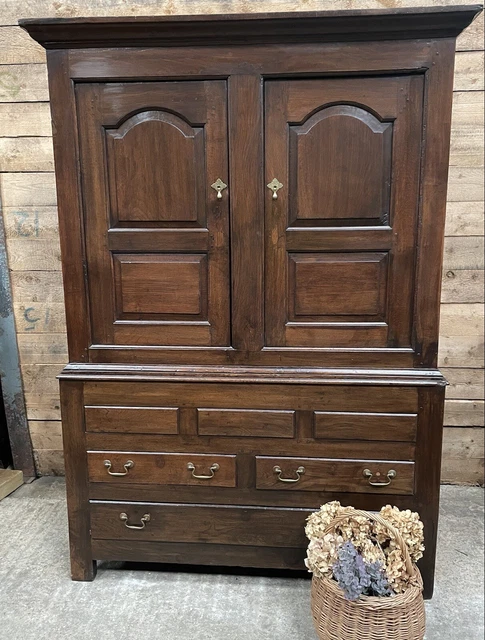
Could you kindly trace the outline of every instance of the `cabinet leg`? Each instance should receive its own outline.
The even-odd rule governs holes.
[[[424,590],[423,594],[425,600],[429,600],[432,598],[434,590],[435,570],[435,558],[436,548],[428,548],[422,560],[418,563],[422,576],[424,584]]]
[[[92,560],[83,561],[78,557],[74,558],[71,554],[71,579],[74,581],[83,581],[88,582],[93,581],[96,576],[97,570],[97,565],[96,561]]]

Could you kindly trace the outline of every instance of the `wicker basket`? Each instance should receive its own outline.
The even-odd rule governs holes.
[[[386,527],[402,550],[408,572],[412,577],[409,588],[401,594],[385,597],[362,596],[356,601],[350,601],[345,598],[344,593],[334,579],[313,577],[311,597],[312,614],[316,630],[320,640],[423,640],[425,631],[425,616],[422,579],[419,571],[412,561],[406,544],[397,530],[379,515],[351,509],[344,512],[335,518],[324,534],[332,532],[339,523],[350,516],[364,516]]]

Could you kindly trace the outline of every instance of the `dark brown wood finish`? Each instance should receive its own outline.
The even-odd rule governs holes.
[[[150,453],[107,451],[88,451],[88,470],[90,482],[135,482],[143,484],[184,485],[227,487],[236,487],[236,457],[206,454],[180,453]]]
[[[92,581],[96,575],[96,562],[92,553],[90,527],[90,516],[88,500],[88,481],[87,458],[83,414],[83,386],[82,382],[62,381],[60,386],[61,398],[61,411],[64,428],[63,433],[63,441],[66,470],[65,474],[66,480],[71,568],[71,578],[76,581]]]
[[[477,6],[401,10],[140,18],[25,20],[20,24],[48,50],[48,56],[70,360],[61,377],[73,579],[93,579],[93,558],[303,569],[304,521],[310,511],[329,499],[375,511],[387,503],[419,511],[425,524],[427,552],[421,563],[428,598],[433,588],[438,509],[444,379],[436,368],[440,285],[455,38],[480,10]],[[267,185],[276,178],[276,197]]]

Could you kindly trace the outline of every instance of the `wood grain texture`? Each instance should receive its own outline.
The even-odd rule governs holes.
[[[51,138],[37,137],[14,137],[10,138],[0,138],[0,171],[5,172],[25,171],[40,172],[44,171],[49,172],[53,171],[54,165]]]
[[[83,418],[83,387],[82,383],[64,382],[61,387],[62,418],[65,425],[70,425],[63,432],[67,498],[68,504],[68,514],[71,557],[71,576],[73,580],[86,581],[93,580],[96,573],[96,564],[93,559],[90,541],[91,534],[89,505],[87,494],[87,460]]]
[[[90,482],[106,482],[175,485],[189,485],[215,487],[236,487],[236,457],[207,454],[191,453],[147,453],[129,452],[123,453],[115,451],[88,451],[88,470]],[[124,466],[128,461],[132,461],[132,467],[126,470]],[[109,471],[113,473],[127,473],[122,476],[110,476]],[[107,469],[105,465],[106,460],[110,462],[111,468]],[[193,464],[193,469],[188,467]]]
[[[466,400],[450,399],[445,402],[445,413],[444,422],[445,426],[454,426],[458,427],[465,426],[484,426],[484,414],[485,404],[483,400]]]
[[[0,64],[12,64],[19,63],[23,64],[30,63],[45,63],[46,58],[44,49],[39,44],[32,40],[24,30],[17,26],[2,26],[0,29]]]
[[[323,439],[368,440],[415,441],[416,435],[417,415],[413,414],[340,412],[325,412],[315,411],[314,416],[314,437]]]
[[[146,504],[141,503],[104,503],[95,501],[90,503],[93,539],[110,539],[138,541],[201,542],[248,546],[305,546],[304,522],[310,511],[302,509],[291,509],[282,511],[277,509],[201,506],[197,505]],[[137,524],[144,513],[149,513],[151,517],[150,521],[142,531],[131,530],[125,527],[119,516],[122,511],[129,515],[130,523]],[[281,517],[285,522],[285,528],[281,527]]]
[[[445,231],[445,236],[482,236],[484,231],[483,219],[484,207],[484,203],[479,201],[477,202],[469,201],[471,202],[447,202],[447,211]]]
[[[449,269],[444,272],[442,284],[441,303],[483,303],[485,300],[485,290],[484,273],[483,269]]]
[[[9,137],[38,136],[50,138],[52,134],[52,129],[50,121],[49,102],[36,102],[34,103],[0,103],[0,137]],[[27,170],[23,166],[22,171]]]
[[[5,173],[0,176],[0,184],[3,206],[16,208],[19,207],[27,207],[56,206],[56,197],[55,178],[54,173],[35,173],[23,172],[21,173]]]
[[[484,486],[484,438],[485,430],[481,428],[468,428],[454,429],[448,428],[444,430],[443,453],[443,463],[441,481],[448,484],[467,484]]]
[[[104,407],[92,407],[88,406],[84,408],[86,432],[131,433],[177,434],[179,429],[179,409],[172,407],[162,407],[140,408],[108,406]]]
[[[484,396],[484,385],[485,371],[471,368],[446,368],[442,367],[441,370],[449,384],[446,390],[446,397],[452,399],[482,399]]]
[[[45,64],[0,64],[0,102],[46,102],[49,98],[47,79],[47,70]]]
[[[414,494],[414,463],[389,462],[370,460],[335,460],[304,458],[284,458],[256,456],[256,485],[258,489],[268,489],[286,491],[305,491],[358,493]],[[392,470],[396,471],[396,478],[389,481],[387,474]],[[372,478],[365,478],[363,472],[368,469],[373,474]],[[382,486],[370,486],[371,481],[377,483],[382,483]],[[304,472],[298,473],[298,469],[304,468]]]
[[[246,436],[250,437],[293,438],[295,434],[295,411],[252,410],[234,409],[209,409],[197,408],[197,433],[202,436],[226,436],[235,437]]]

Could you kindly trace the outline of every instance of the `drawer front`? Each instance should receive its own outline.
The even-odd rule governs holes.
[[[159,434],[178,434],[179,410],[175,407],[140,407],[118,406],[85,406],[85,425],[88,432]],[[132,399],[136,401],[136,394]]]
[[[307,543],[304,531],[305,521],[312,510],[300,509],[280,509],[260,507],[238,507],[160,504],[155,503],[91,502],[91,533],[93,539],[115,539],[175,542],[201,542],[218,544],[281,547],[304,547]]]
[[[285,490],[358,493],[377,493],[409,495],[414,494],[414,462],[395,462],[368,460],[341,460],[317,458],[275,457],[256,456],[256,489]]]
[[[106,482],[148,484],[183,485],[201,486],[236,487],[236,455],[225,455],[173,453],[139,453],[112,451],[88,451],[88,465],[89,481],[94,482]]]
[[[293,438],[295,434],[295,411],[271,410],[224,409],[197,408],[197,422],[198,434],[204,436],[261,437],[284,438]]]
[[[417,414],[380,413],[339,412],[321,411],[314,411],[314,435],[316,439],[361,440],[372,440],[400,442],[412,442],[416,441],[417,421]]]

